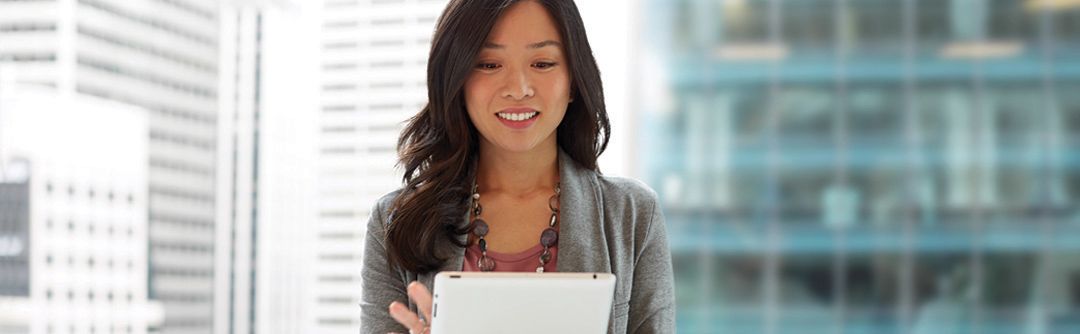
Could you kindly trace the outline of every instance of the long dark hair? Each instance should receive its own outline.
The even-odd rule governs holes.
[[[479,134],[469,118],[464,101],[464,85],[474,67],[477,56],[500,14],[517,1],[536,1],[544,6],[558,26],[563,43],[572,82],[572,101],[557,129],[557,143],[578,165],[598,172],[596,159],[606,148],[610,133],[610,127],[605,107],[600,75],[578,9],[572,0],[452,0],[439,18],[431,47],[427,70],[428,104],[416,115],[409,120],[398,141],[399,166],[404,166],[403,189],[390,207],[390,223],[385,238],[389,264],[415,272],[429,272],[442,266],[450,255],[437,253],[440,244],[448,243],[461,247],[467,247],[457,237],[469,232],[471,226],[462,223],[465,217],[478,153]]]

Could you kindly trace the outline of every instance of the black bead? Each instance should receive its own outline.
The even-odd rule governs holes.
[[[550,247],[556,244],[557,240],[557,232],[551,228],[546,228],[542,233],[540,241],[544,247]]]
[[[474,222],[474,227],[473,232],[475,236],[481,237],[485,236],[489,231],[489,227],[485,221],[481,219],[475,219]]]

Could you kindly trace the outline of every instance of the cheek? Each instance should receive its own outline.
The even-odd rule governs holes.
[[[569,102],[571,96],[570,89],[570,78],[566,75],[555,75],[548,78],[542,83],[543,93],[546,98],[545,103],[549,104],[548,108],[564,108]]]
[[[570,98],[570,79],[568,74],[563,73],[560,75],[553,76],[547,86],[550,87],[550,96],[556,97],[560,99],[560,103]]]
[[[466,81],[464,88],[464,92],[466,107],[470,116],[471,117],[482,113],[489,99],[486,98],[487,94],[485,83],[479,78],[473,77]]]
[[[549,110],[558,110],[557,116],[549,119],[558,125],[565,116],[566,109],[568,105],[570,97],[570,80],[567,74],[562,76],[553,76],[544,83],[545,91],[545,96],[550,97],[545,101]]]

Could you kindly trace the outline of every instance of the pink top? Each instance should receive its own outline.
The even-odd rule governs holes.
[[[489,250],[486,254],[496,263],[494,272],[535,272],[539,262],[539,258],[543,251],[543,246],[538,243],[534,247],[522,252],[514,254],[497,253]],[[475,242],[466,249],[462,271],[480,271],[477,263],[481,257],[481,253],[478,244]],[[556,266],[558,254],[558,243],[550,247],[551,257],[549,262],[545,264],[544,268],[545,272],[556,272]]]

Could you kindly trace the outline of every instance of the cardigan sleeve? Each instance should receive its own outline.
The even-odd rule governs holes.
[[[666,224],[654,192],[653,194],[648,226],[642,242],[637,245],[638,251],[635,255],[633,275],[633,286],[629,302],[628,333],[675,333],[675,296],[672,260],[667,238]]]
[[[408,330],[399,324],[390,316],[388,308],[391,302],[396,301],[408,304],[408,297],[401,276],[390,270],[383,240],[387,224],[385,201],[381,200],[374,205],[367,226],[366,238],[363,254],[363,263],[361,273],[362,278],[361,323],[361,333],[370,334],[384,334],[390,332],[407,332]]]

